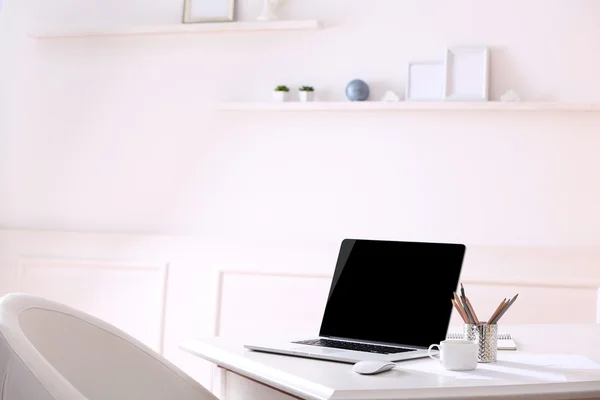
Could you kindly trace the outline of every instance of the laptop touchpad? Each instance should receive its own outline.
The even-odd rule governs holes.
[[[304,346],[302,347],[293,348],[290,350],[294,351],[312,354],[320,354],[324,355],[328,354],[332,354],[340,352],[342,350],[336,349],[325,348],[313,346]]]

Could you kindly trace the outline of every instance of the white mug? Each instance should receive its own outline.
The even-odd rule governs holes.
[[[429,357],[441,362],[441,363],[445,369],[455,371],[463,371],[476,369],[478,362],[478,347],[475,342],[467,340],[445,340],[437,344],[429,345],[428,353]],[[440,352],[440,357],[432,356],[432,350],[436,346]]]

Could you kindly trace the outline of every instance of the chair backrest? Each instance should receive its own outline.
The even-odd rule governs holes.
[[[216,399],[211,393],[164,358],[137,340],[104,321],[64,305],[26,294],[10,294],[0,299],[0,377],[5,383],[0,390],[0,400],[44,400],[49,399],[72,400],[165,400],[211,400]],[[24,382],[31,382],[31,387],[39,392],[21,394],[16,386],[22,386]],[[2,389],[5,393],[6,397],[1,397]],[[7,365],[3,375],[3,365]]]

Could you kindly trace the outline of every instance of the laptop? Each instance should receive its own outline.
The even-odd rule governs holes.
[[[341,244],[331,285],[318,335],[297,340],[268,341],[244,344],[245,348],[258,351],[351,363],[366,360],[397,361],[426,357],[429,345],[440,342],[446,338],[452,310],[451,298],[458,287],[466,247],[462,244],[355,239],[344,239]]]

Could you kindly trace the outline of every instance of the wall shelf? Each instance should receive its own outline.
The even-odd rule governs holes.
[[[98,30],[61,30],[31,33],[30,37],[37,39],[83,38],[88,37],[127,36],[152,35],[208,33],[242,32],[263,31],[307,30],[314,30],[322,28],[320,22],[315,20],[279,20],[275,21],[245,21],[231,22],[209,23],[178,24],[159,26],[147,26],[133,27],[113,28]]]
[[[483,102],[457,102],[453,101],[431,102],[405,101],[393,103],[372,101],[360,102],[347,102],[311,102],[307,103],[293,102],[278,103],[274,102],[226,102],[218,104],[218,109],[222,111],[344,111],[364,112],[368,111],[372,112],[389,111],[395,112],[422,111],[545,111],[568,112],[600,112],[600,103],[539,102],[501,102],[497,101]]]

